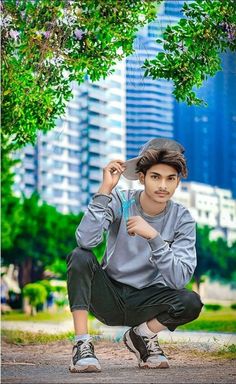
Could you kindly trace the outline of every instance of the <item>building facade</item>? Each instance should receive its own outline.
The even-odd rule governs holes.
[[[158,52],[162,51],[162,46],[155,41],[161,37],[167,25],[176,24],[181,16],[181,11],[184,1],[165,1],[160,6],[157,19],[139,31],[134,43],[135,53],[126,59],[126,137],[127,159],[137,156],[141,146],[150,139],[154,137],[174,138],[174,99],[172,95],[172,83],[162,79],[154,80],[148,77],[144,77],[144,69],[141,68],[146,58],[150,59],[154,59]]]
[[[113,159],[119,158],[124,160],[126,156],[125,145],[125,65],[123,61],[117,65],[116,71],[105,80],[94,83],[87,81],[80,86],[73,84],[73,98],[68,104],[65,115],[58,121],[55,129],[45,134],[39,133],[37,143],[34,147],[30,145],[16,155],[22,162],[16,166],[15,192],[19,194],[23,193],[28,197],[36,190],[43,200],[54,206],[60,211],[64,213],[70,212],[77,213],[84,210],[87,206],[93,194],[97,191],[102,180],[102,167]]]
[[[189,209],[193,217],[199,225],[206,225],[215,229],[212,233],[213,238],[221,236],[227,239],[228,244],[232,244],[236,239],[236,201],[232,196],[232,192],[229,190],[211,186],[202,183],[190,182],[181,182],[173,197],[174,200],[182,204]]]
[[[236,197],[236,91],[236,54],[227,52],[222,57],[222,71],[218,72],[214,77],[209,79],[201,89],[196,93],[208,103],[207,107],[197,107],[175,102],[174,134],[176,139],[180,141],[186,149],[186,156],[188,160],[189,170],[188,181],[194,181],[208,184],[232,191],[234,198]]]

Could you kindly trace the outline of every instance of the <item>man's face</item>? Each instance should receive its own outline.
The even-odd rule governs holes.
[[[140,182],[144,185],[146,194],[154,201],[160,203],[164,203],[170,199],[173,195],[179,183],[180,179],[176,170],[172,167],[168,165],[164,164],[158,164],[154,165],[147,171],[146,176],[140,171],[139,178]]]

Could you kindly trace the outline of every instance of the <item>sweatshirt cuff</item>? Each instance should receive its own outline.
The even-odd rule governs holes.
[[[155,251],[166,246],[167,245],[165,241],[164,241],[160,235],[159,233],[155,238],[151,239],[148,240],[148,242],[153,252],[154,251]]]
[[[106,208],[112,199],[112,197],[108,195],[102,194],[97,194],[95,195],[94,195],[93,199],[93,203],[97,203],[101,205]]]

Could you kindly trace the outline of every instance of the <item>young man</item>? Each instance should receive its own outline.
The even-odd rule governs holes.
[[[92,312],[97,319],[108,325],[131,326],[124,336],[124,342],[128,349],[137,356],[139,368],[169,368],[169,363],[158,343],[158,332],[167,328],[172,332],[178,326],[189,322],[197,318],[203,305],[198,294],[184,288],[191,278],[196,266],[195,237],[195,223],[188,210],[180,204],[176,203],[171,200],[181,178],[187,175],[186,161],[183,155],[184,149],[179,143],[168,139],[152,139],[143,148],[137,158],[124,162],[120,160],[111,161],[103,170],[103,182],[90,203],[76,232],[78,247],[67,256],[68,270],[68,294],[75,327],[75,340],[70,367],[71,372],[101,371],[101,366],[95,354],[92,339],[88,333],[88,311]],[[120,191],[116,186],[122,174],[127,178],[133,180],[138,179],[145,189]],[[90,250],[102,241],[104,232],[108,234],[107,247],[101,266]]]

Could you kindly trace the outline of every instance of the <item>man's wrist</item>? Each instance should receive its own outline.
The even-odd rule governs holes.
[[[98,191],[97,194],[101,194],[110,195],[112,191],[111,189],[105,186],[101,186]]]
[[[150,234],[147,239],[147,240],[151,240],[155,238],[155,237],[159,235],[159,232],[155,230],[151,233]]]

